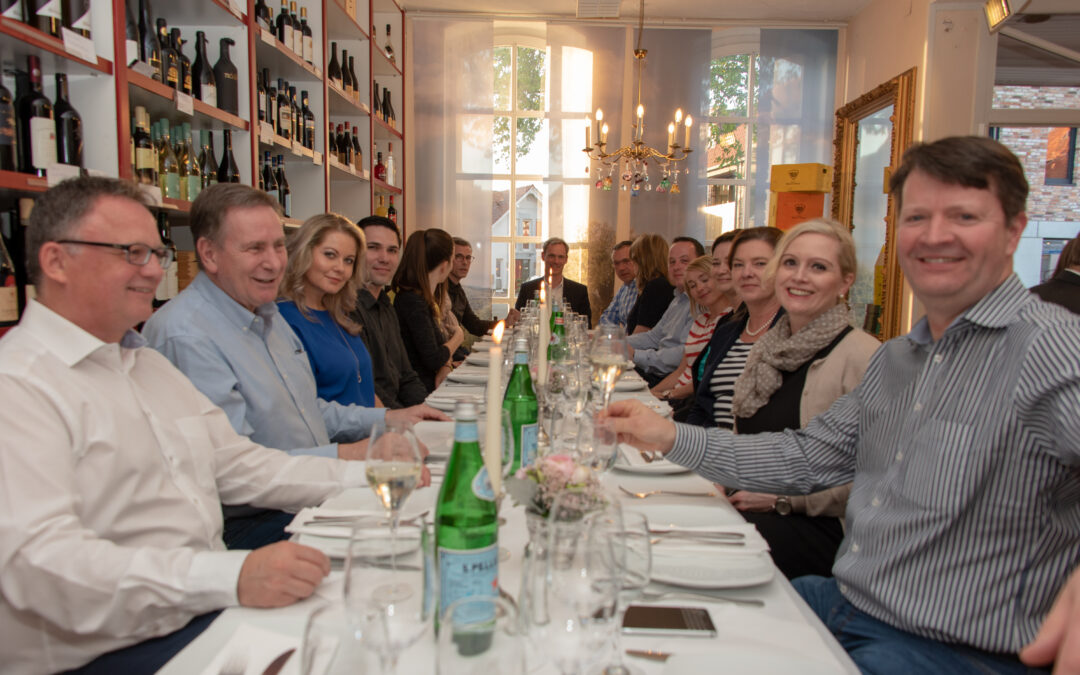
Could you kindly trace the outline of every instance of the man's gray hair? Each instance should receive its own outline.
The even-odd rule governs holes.
[[[564,246],[568,253],[570,248],[566,241],[559,237],[552,237],[543,242],[542,247],[542,255],[546,255],[548,248],[552,245],[560,244]]]
[[[269,193],[257,189],[251,186],[238,183],[218,183],[201,191],[192,204],[190,215],[190,228],[193,241],[197,242],[201,237],[215,243],[220,242],[224,221],[227,213],[230,209],[239,208],[267,207],[273,209],[278,216],[282,216],[282,209],[277,199]]]

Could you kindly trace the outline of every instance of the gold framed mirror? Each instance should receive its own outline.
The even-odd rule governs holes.
[[[855,322],[883,341],[900,334],[903,282],[895,251],[895,207],[888,190],[889,176],[912,141],[915,98],[916,69],[912,68],[880,85],[837,110],[835,124],[832,217],[851,228],[857,251],[857,276],[849,294]]]

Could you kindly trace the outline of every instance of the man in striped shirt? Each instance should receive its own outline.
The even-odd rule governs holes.
[[[803,577],[794,584],[862,669],[880,673],[941,672],[1029,672],[1016,655],[1024,646],[1024,662],[1044,667],[1057,658],[1059,672],[1080,669],[1080,465],[1080,318],[1029,293],[1012,271],[1012,257],[1026,223],[1027,184],[1020,161],[1002,145],[982,137],[954,137],[910,148],[890,185],[899,210],[895,244],[900,265],[926,313],[909,334],[886,342],[874,356],[861,384],[802,430],[743,436],[664,421],[636,402],[615,403],[609,410],[621,437],[668,453],[668,458],[722,484],[766,492],[800,495],[854,480],[846,514],[846,537],[833,569],[836,578]]]
[[[626,326],[629,314],[638,297],[638,291],[635,280],[637,272],[637,266],[630,257],[631,240],[625,240],[617,244],[612,250],[612,262],[616,275],[623,284],[601,316],[599,322],[616,325]]]

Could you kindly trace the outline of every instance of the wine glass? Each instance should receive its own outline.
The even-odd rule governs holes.
[[[592,368],[592,387],[601,395],[601,407],[606,408],[610,403],[610,399],[616,383],[624,368],[629,365],[629,352],[624,327],[610,324],[602,324],[596,331],[589,349],[589,361]]]
[[[375,424],[370,437],[365,469],[368,482],[386,510],[390,520],[390,534],[392,547],[398,531],[401,507],[419,483],[422,470],[422,460],[417,439],[411,425],[406,423],[384,422]],[[408,592],[406,587],[388,587],[381,591],[390,594]]]
[[[582,415],[579,427],[577,441],[577,455],[580,461],[594,469],[601,472],[610,470],[614,465],[617,458],[617,434],[612,420],[600,417],[598,413]]]
[[[395,673],[401,652],[425,636],[432,625],[437,593],[432,529],[422,516],[415,522],[401,526],[399,536],[395,536],[379,523],[361,519],[354,525],[346,562],[345,605],[351,625],[361,636],[363,643],[378,655],[382,672]],[[395,590],[390,593],[384,592],[387,588]]]
[[[523,675],[525,671],[525,653],[517,613],[512,605],[502,597],[486,596],[472,596],[458,599],[445,610],[440,621],[436,664],[438,673],[448,675],[490,675],[494,674]]]

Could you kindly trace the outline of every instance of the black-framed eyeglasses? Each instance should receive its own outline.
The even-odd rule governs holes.
[[[124,251],[127,262],[134,265],[143,266],[149,263],[152,256],[156,256],[162,269],[167,269],[175,259],[175,247],[171,245],[157,248],[142,243],[124,244],[67,239],[56,241],[56,243],[95,246],[115,249]]]
[[[472,262],[474,256],[470,255],[459,254],[454,255],[455,260],[468,262]]]

